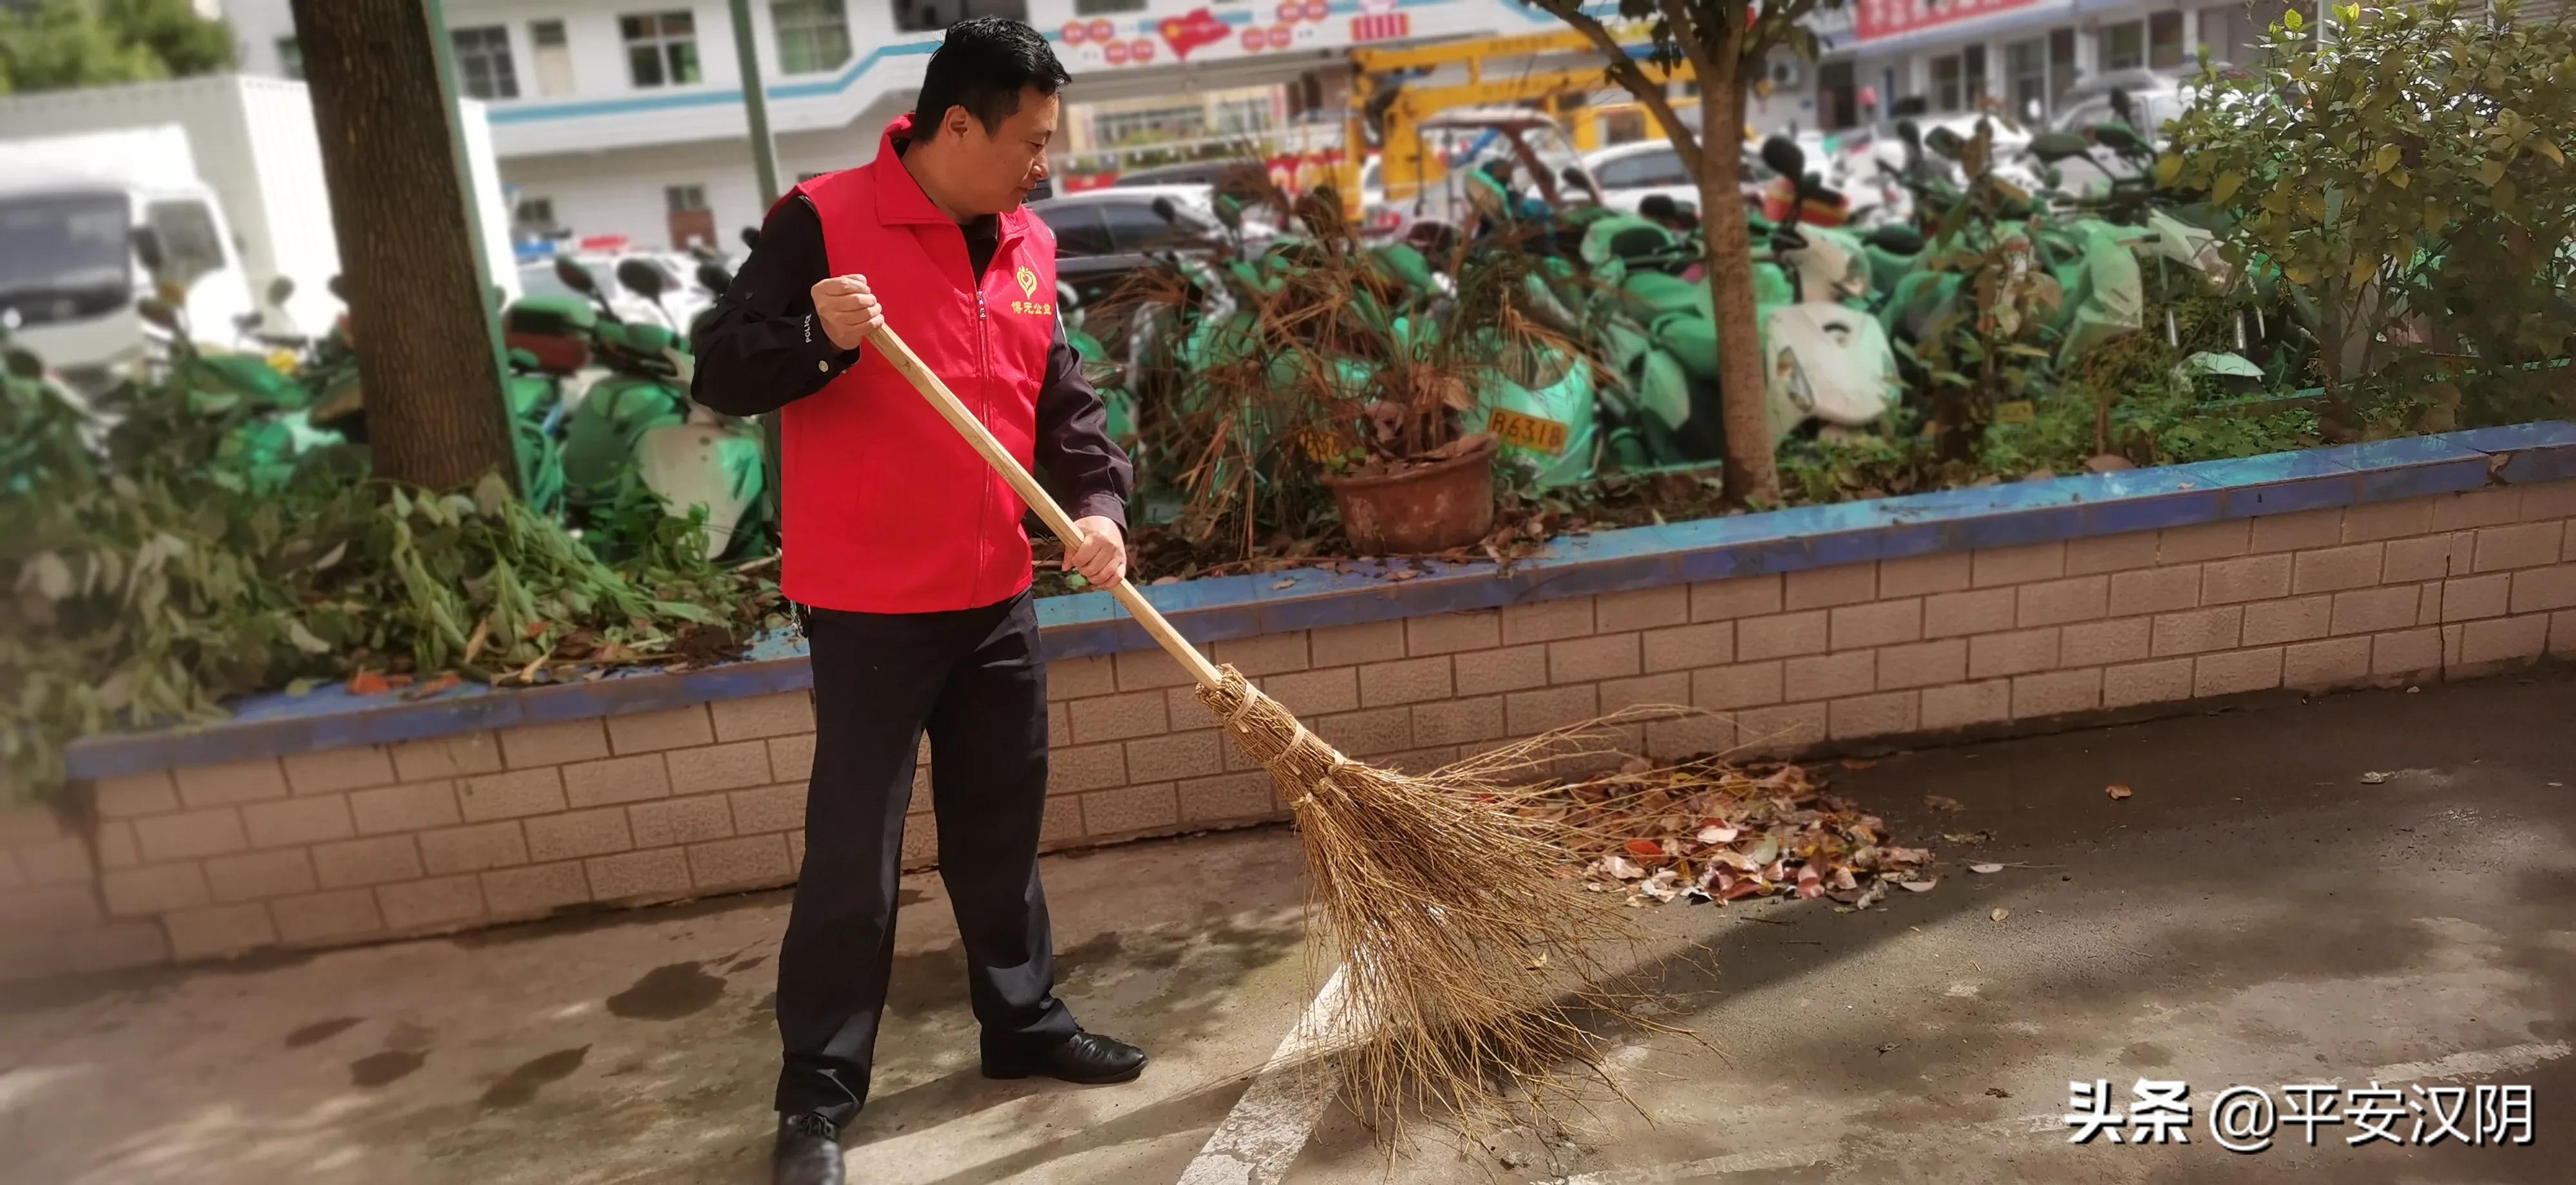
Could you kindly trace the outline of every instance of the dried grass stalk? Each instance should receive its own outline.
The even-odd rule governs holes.
[[[1591,751],[1615,717],[1543,735],[1419,777],[1380,769],[1343,756],[1230,667],[1198,695],[1250,757],[1267,769],[1293,810],[1306,859],[1308,921],[1322,921],[1315,953],[1334,957],[1340,968],[1339,1014],[1318,1027],[1336,1036],[1316,1053],[1338,1071],[1345,1100],[1365,1120],[1391,1132],[1415,1106],[1445,1110],[1470,1129],[1575,1097],[1579,1077],[1617,1088],[1599,1073],[1592,1028],[1608,1022],[1671,1031],[1637,1017],[1608,956],[1637,939],[1635,917],[1602,895],[1581,893],[1558,873],[1571,847],[1563,824],[1512,810],[1547,766],[1573,752]]]

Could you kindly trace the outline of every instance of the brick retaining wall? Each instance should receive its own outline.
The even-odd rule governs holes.
[[[1722,713],[1645,724],[1633,739],[1659,757],[1740,745],[1770,753],[1974,728],[2044,727],[2089,714],[2285,688],[2316,689],[2474,676],[2576,650],[2576,479],[1990,549],[1946,552],[1263,635],[1212,645],[1348,754],[1422,770],[1491,744],[1637,704],[1684,703]],[[815,736],[807,693],[797,691],[636,713],[103,778],[91,784],[91,816],[27,807],[0,815],[0,979],[457,930],[599,904],[636,904],[789,883],[802,856],[799,822]],[[1222,741],[1176,665],[1156,650],[1052,662],[1048,726],[1054,747],[1044,837],[1052,849],[1285,818],[1264,777]],[[926,866],[936,851],[925,769],[917,779],[905,859]]]

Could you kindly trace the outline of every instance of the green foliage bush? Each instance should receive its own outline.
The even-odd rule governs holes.
[[[232,696],[365,672],[503,680],[525,677],[548,661],[596,670],[625,661],[716,656],[764,623],[777,594],[764,580],[705,562],[697,520],[654,517],[634,552],[607,563],[560,524],[523,506],[496,475],[469,492],[428,492],[370,479],[356,451],[332,444],[281,453],[271,446],[288,415],[254,400],[199,397],[173,380],[125,389],[110,425],[38,375],[33,358],[14,354],[0,412],[0,768],[0,802],[43,794],[62,782],[62,746],[82,735],[145,725],[213,720]]]

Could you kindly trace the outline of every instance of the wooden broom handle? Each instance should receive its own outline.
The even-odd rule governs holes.
[[[867,339],[886,359],[1040,516],[1069,549],[1078,549],[1086,538],[1071,518],[927,365],[908,347],[890,326],[880,324]],[[1123,578],[1108,590],[1167,652],[1204,687],[1218,688],[1223,680],[1216,668],[1153,607],[1131,583]]]

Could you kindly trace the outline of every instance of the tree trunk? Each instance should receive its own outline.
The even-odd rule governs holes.
[[[1717,323],[1725,452],[1723,488],[1730,501],[1778,503],[1779,485],[1767,414],[1764,361],[1752,284],[1749,234],[1739,180],[1743,142],[1743,112],[1732,44],[1713,63],[1729,76],[1699,78],[1702,113],[1702,167],[1699,179],[1713,311]]]
[[[496,469],[516,486],[514,445],[501,383],[500,345],[479,250],[475,207],[467,185],[431,0],[293,0],[292,9],[316,120],[362,384],[375,469],[380,476],[437,489],[465,486]]]

